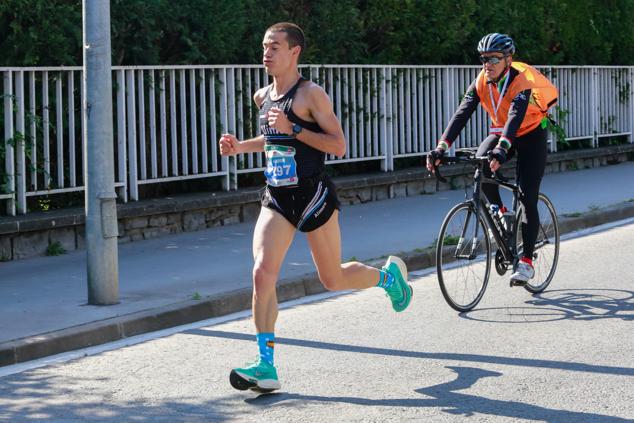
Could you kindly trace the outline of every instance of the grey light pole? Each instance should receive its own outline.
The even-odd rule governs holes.
[[[85,198],[86,218],[86,234],[88,289],[88,303],[95,305],[111,305],[119,302],[118,272],[118,253],[117,238],[118,232],[116,202],[116,194],[114,190],[114,163],[112,109],[111,44],[110,33],[110,0],[83,0],[83,48],[85,101],[82,106],[86,121],[84,137],[86,194]]]

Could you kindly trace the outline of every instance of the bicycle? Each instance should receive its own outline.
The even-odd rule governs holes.
[[[502,176],[499,171],[490,178],[483,175],[482,168],[489,165],[489,157],[476,157],[474,150],[456,150],[456,157],[443,157],[441,163],[462,163],[475,166],[473,192],[471,197],[456,205],[448,212],[441,225],[436,248],[436,263],[438,279],[442,293],[447,303],[457,311],[465,312],[473,309],[483,297],[489,280],[491,268],[492,240],[497,244],[494,261],[497,273],[501,276],[505,274],[510,266],[515,270],[522,255],[522,241],[521,224],[524,217],[524,207],[521,201],[522,193],[520,187]],[[515,283],[511,282],[511,286],[522,286],[531,293],[541,293],[551,282],[557,267],[560,243],[557,216],[553,205],[546,195],[539,193],[538,206],[540,221],[538,234],[533,255],[535,277],[526,283]],[[501,217],[497,211],[492,210],[481,190],[481,183],[492,183],[511,191],[513,196],[512,206],[513,214],[507,217]],[[438,166],[434,166],[434,173],[441,182],[447,181],[439,172]]]

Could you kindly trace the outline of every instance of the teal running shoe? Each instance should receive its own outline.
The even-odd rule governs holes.
[[[230,383],[235,389],[242,390],[250,389],[258,392],[267,393],[280,388],[281,386],[279,382],[276,367],[262,360],[258,359],[254,363],[242,368],[236,368],[231,371],[230,376]]]
[[[384,267],[382,269],[394,276],[395,280],[391,287],[386,289],[386,292],[392,303],[393,309],[397,312],[402,312],[409,306],[413,293],[413,289],[407,282],[407,268],[404,262],[399,257],[393,256],[389,256]]]

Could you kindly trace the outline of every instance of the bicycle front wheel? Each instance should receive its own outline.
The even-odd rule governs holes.
[[[557,217],[553,204],[545,195],[540,193],[538,200],[538,212],[540,221],[538,231],[533,257],[532,256],[535,273],[534,277],[528,281],[524,286],[530,293],[538,293],[543,291],[549,285],[553,278],[555,273],[558,261],[560,243],[559,232]],[[524,215],[522,209],[518,215],[515,229],[518,257],[522,257],[523,247],[521,225]]]
[[[437,242],[436,259],[437,274],[442,293],[447,303],[457,311],[464,312],[473,309],[481,299],[484,293],[489,279],[491,263],[491,246],[487,228],[482,217],[477,215],[472,203],[466,202],[457,205],[448,213],[442,224]]]

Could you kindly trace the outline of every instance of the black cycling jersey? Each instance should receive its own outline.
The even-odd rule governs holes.
[[[265,138],[265,150],[274,148],[278,149],[280,155],[290,154],[294,153],[294,161],[292,165],[295,166],[296,174],[298,178],[313,177],[322,173],[325,171],[325,153],[314,148],[296,139],[294,136],[280,133],[275,129],[269,126],[267,118],[267,113],[272,107],[276,107],[282,110],[287,116],[290,121],[300,125],[304,128],[313,132],[322,133],[323,131],[317,123],[306,121],[298,117],[292,110],[292,104],[296,93],[299,87],[306,79],[301,77],[295,85],[285,94],[277,100],[271,99],[270,95],[272,84],[267,89],[264,100],[260,107],[260,129]],[[268,172],[275,172],[275,170],[270,168],[271,164],[267,159],[269,167]],[[289,166],[285,163],[282,164]]]

